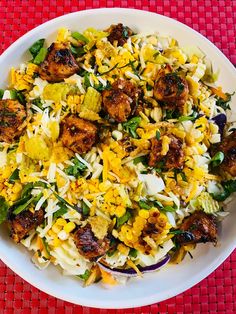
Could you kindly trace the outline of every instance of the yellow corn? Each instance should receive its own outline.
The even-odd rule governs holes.
[[[63,229],[64,229],[65,232],[69,233],[74,230],[76,226],[74,222],[70,222],[66,224]]]
[[[54,238],[53,242],[53,246],[56,247],[60,246],[62,243],[62,241],[56,237],[57,238]]]
[[[141,209],[139,212],[139,216],[146,219],[149,218],[149,212],[147,210]]]
[[[60,226],[64,227],[67,223],[65,219],[61,218],[58,218],[56,222],[57,225]]]
[[[61,231],[62,227],[58,225],[55,223],[52,227],[52,231],[57,234],[58,233]]]

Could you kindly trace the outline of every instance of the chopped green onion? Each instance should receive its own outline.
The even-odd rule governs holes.
[[[74,32],[70,35],[75,39],[81,41],[85,42],[83,43],[88,43],[89,41],[84,35],[78,32]]]
[[[132,248],[131,248],[129,252],[129,256],[134,257],[132,258],[136,258],[138,253],[138,251],[136,249]]]
[[[0,224],[7,220],[7,217],[9,206],[4,197],[2,196],[0,196]]]
[[[85,281],[89,278],[90,274],[90,271],[88,270],[86,270],[84,274],[80,275],[77,275],[79,278]]]
[[[4,94],[4,90],[2,89],[0,89],[0,99],[2,99]]]
[[[212,158],[210,162],[213,168],[214,167],[215,167],[219,165],[223,162],[224,158],[224,153],[220,151],[216,153]]]
[[[66,206],[63,204],[58,205],[60,206],[60,210],[59,208],[53,215],[53,219],[58,219],[56,218],[63,216],[66,212],[67,214],[68,209],[67,206]]]
[[[45,39],[40,39],[36,41],[29,49],[30,52],[34,59],[36,57],[40,50],[43,46],[45,41]]]
[[[129,211],[128,211],[121,217],[117,218],[117,228],[118,228],[128,221],[131,217],[131,215]]]
[[[17,215],[21,213],[22,211],[26,210],[28,206],[32,203],[35,198],[33,195],[27,202],[21,205],[20,205],[14,209],[13,214]]]
[[[46,57],[48,51],[47,49],[42,47],[39,52],[34,59],[33,62],[34,63],[38,65],[42,63]]]
[[[19,180],[19,170],[17,167],[10,176],[8,181],[10,182],[8,183],[13,183],[17,180]]]
[[[88,216],[90,211],[90,209],[88,205],[83,201],[82,204],[82,212],[84,216]]]
[[[156,136],[157,140],[160,140],[161,135],[160,131],[156,131]]]
[[[152,206],[150,206],[147,202],[140,200],[138,203],[140,208],[143,209],[144,209],[148,210],[152,208]]]

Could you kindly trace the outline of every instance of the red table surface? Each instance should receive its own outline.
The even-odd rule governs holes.
[[[210,1],[184,0],[174,1],[136,0],[127,0],[63,1],[0,1],[0,30],[1,34],[0,53],[18,38],[25,33],[36,26],[55,17],[71,12],[87,9],[105,7],[116,7],[133,8],[151,11],[171,17],[192,27],[210,40],[229,58],[232,63],[236,64],[236,1],[229,0],[221,1],[214,0]],[[6,314],[15,313],[55,313],[112,314],[133,313],[137,314],[158,313],[225,313],[230,314],[236,313],[236,250],[228,259],[213,273],[191,289],[166,301],[152,305],[133,309],[115,310],[94,309],[71,304],[52,297],[40,291],[29,284],[15,274],[0,261],[0,313]]]

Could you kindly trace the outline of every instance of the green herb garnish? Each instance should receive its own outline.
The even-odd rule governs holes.
[[[220,151],[216,153],[212,158],[210,162],[213,168],[214,167],[215,167],[219,165],[223,162],[224,158],[224,153]]]
[[[85,43],[88,43],[89,41],[84,35],[78,32],[74,32],[70,35],[75,39],[81,41]]]
[[[83,201],[82,202],[82,212],[84,216],[88,216],[90,211],[90,209],[88,205]]]
[[[136,130],[141,121],[141,117],[135,117],[129,120],[130,121],[125,122],[122,124],[125,131],[130,134],[133,138],[138,138],[138,136],[136,132]]]
[[[7,220],[7,217],[9,206],[4,197],[2,196],[0,196],[0,224]]]
[[[146,202],[142,200],[141,199],[138,203],[140,208],[143,209],[144,209],[148,210],[152,208],[152,206],[151,206]]]
[[[75,158],[73,159],[72,160],[73,164],[74,164],[73,166],[69,166],[69,167],[65,169],[65,173],[68,175],[74,176],[76,178],[80,177],[87,168],[88,167],[76,158]]]
[[[117,228],[118,228],[128,221],[131,217],[131,215],[129,211],[128,211],[121,217],[117,218],[117,222],[116,224]]]
[[[40,50],[43,46],[44,45],[45,39],[40,39],[36,41],[29,49],[30,52],[34,59],[37,56]]]
[[[33,62],[34,63],[38,65],[42,63],[46,57],[48,51],[47,49],[42,47],[39,52],[34,59]]]
[[[17,167],[10,176],[8,181],[10,182],[8,183],[13,183],[17,180],[19,180],[19,170]]]

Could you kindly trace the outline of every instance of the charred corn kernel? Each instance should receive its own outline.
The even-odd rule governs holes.
[[[65,232],[69,233],[74,230],[76,226],[74,222],[70,222],[66,224],[63,229]]]
[[[53,241],[53,246],[56,247],[60,246],[62,243],[62,241],[56,237],[55,237]]]
[[[121,243],[119,244],[118,244],[117,248],[119,252],[125,255],[128,255],[129,253],[129,248],[123,244]]]
[[[141,209],[139,212],[139,216],[146,219],[149,218],[149,212],[147,210]]]
[[[58,233],[59,233],[62,228],[62,227],[58,225],[55,223],[52,227],[52,231],[57,234]]]
[[[62,218],[58,218],[56,222],[57,225],[60,226],[64,227],[67,223],[67,221],[66,220]]]

